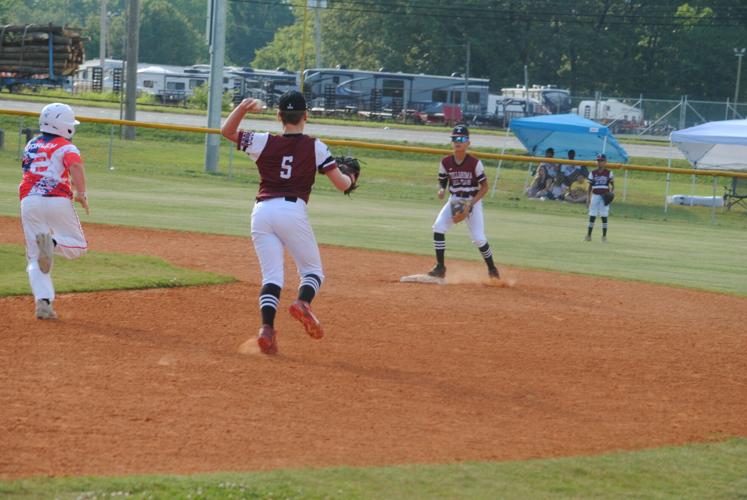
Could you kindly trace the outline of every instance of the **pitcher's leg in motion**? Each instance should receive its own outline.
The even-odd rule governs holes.
[[[321,284],[321,278],[313,273],[302,276],[299,288],[297,301],[296,299],[289,308],[289,312],[293,318],[302,323],[307,334],[314,339],[321,339],[324,334],[323,329],[320,322],[312,310],[310,304],[317,292]]]
[[[320,339],[325,335],[320,321],[311,308],[311,303],[317,294],[324,279],[319,248],[312,228],[306,216],[305,205],[300,199],[294,207],[297,212],[291,223],[287,224],[279,231],[282,239],[294,260],[301,278],[299,286],[297,299],[290,305],[289,310],[290,315],[302,324],[306,333],[313,339]]]
[[[277,332],[274,327],[274,323],[283,284],[284,274],[283,263],[284,251],[282,242],[272,232],[267,232],[261,223],[253,218],[252,240],[258,257],[263,278],[263,282],[259,298],[259,305],[262,322],[257,339],[257,343],[262,353],[271,355],[278,353],[277,338]]]

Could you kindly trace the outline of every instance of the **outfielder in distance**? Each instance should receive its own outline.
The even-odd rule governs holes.
[[[78,123],[72,110],[67,104],[53,103],[43,107],[39,120],[40,135],[31,139],[25,147],[22,162],[23,179],[19,187],[21,218],[26,244],[27,272],[36,304],[35,314],[38,319],[56,319],[57,315],[53,307],[55,292],[51,276],[54,254],[73,260],[87,253],[87,244],[72,201],[78,201],[88,214],[89,210],[86,192],[86,181],[84,165],[78,149],[71,141]]]
[[[356,187],[357,174],[338,166],[326,145],[318,139],[303,134],[308,111],[304,95],[297,91],[289,91],[280,96],[277,116],[283,127],[283,135],[239,130],[240,122],[248,112],[261,112],[263,102],[245,98],[230,114],[221,129],[222,135],[233,142],[256,163],[260,177],[260,184],[251,218],[251,235],[262,273],[262,287],[260,291],[259,304],[262,320],[257,341],[262,354],[276,354],[278,350],[274,322],[284,281],[284,248],[288,249],[296,264],[300,278],[297,298],[290,306],[289,311],[292,317],[302,323],[307,334],[315,340],[323,337],[322,325],[310,306],[324,279],[319,248],[307,216],[307,203],[317,172],[326,175],[335,187],[346,194]]]
[[[589,183],[588,192],[589,216],[589,221],[585,241],[591,241],[592,237],[592,233],[597,216],[600,216],[602,220],[602,236],[601,241],[606,244],[607,240],[609,205],[614,197],[614,175],[607,167],[607,156],[600,153],[597,157],[597,168],[590,172],[588,177]]]
[[[453,154],[442,159],[439,167],[438,178],[439,183],[438,198],[443,199],[448,186],[449,194],[448,200],[439,213],[433,225],[434,236],[434,245],[437,263],[428,273],[429,277],[444,278],[446,274],[445,259],[445,251],[446,247],[445,234],[455,224],[465,219],[473,244],[477,246],[487,266],[489,277],[498,279],[500,275],[493,261],[492,251],[485,235],[483,209],[481,200],[488,191],[489,187],[483,164],[480,160],[467,153],[470,143],[467,125],[459,124],[452,129],[451,140]]]

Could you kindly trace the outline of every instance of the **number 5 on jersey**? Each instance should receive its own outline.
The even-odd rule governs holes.
[[[293,156],[284,156],[282,160],[281,167],[280,177],[283,179],[290,179],[292,172],[292,166]]]

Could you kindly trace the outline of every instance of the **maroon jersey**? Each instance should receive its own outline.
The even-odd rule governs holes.
[[[442,184],[448,181],[449,191],[452,195],[463,197],[472,197],[476,195],[479,190],[479,184],[484,181],[486,177],[483,164],[480,160],[468,154],[464,159],[461,164],[457,163],[453,155],[447,156],[442,159],[439,170],[439,180]]]
[[[588,179],[591,185],[593,194],[603,194],[610,191],[610,184],[613,180],[614,177],[612,172],[607,169],[595,169],[589,173]]]
[[[238,135],[237,148],[245,152],[256,162],[260,177],[260,185],[256,200],[261,201],[278,197],[298,197],[307,202],[315,179],[316,172],[325,173],[337,166],[327,146],[319,140],[304,134],[294,134],[278,135],[241,130]]]

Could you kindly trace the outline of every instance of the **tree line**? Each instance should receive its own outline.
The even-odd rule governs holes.
[[[460,0],[327,0],[325,8],[319,10],[322,66],[344,66],[358,69],[447,75],[466,72],[469,58],[469,76],[490,78],[492,90],[523,83],[525,67],[531,84],[553,84],[570,89],[574,95],[592,95],[595,90],[608,95],[672,98],[687,95],[692,99],[733,99],[738,64],[733,48],[747,47],[747,0]],[[226,63],[268,69],[283,67],[292,71],[315,66],[316,10],[306,7],[307,0],[229,0]],[[208,61],[208,50],[205,40],[206,6],[205,0],[141,0],[140,61],[184,65]],[[0,0],[0,21],[4,23],[35,22],[62,22],[82,27],[91,39],[86,45],[87,57],[98,57],[99,0],[50,0],[40,1]],[[109,0],[112,58],[124,55],[125,0]],[[55,19],[39,19],[48,12],[55,12]]]

